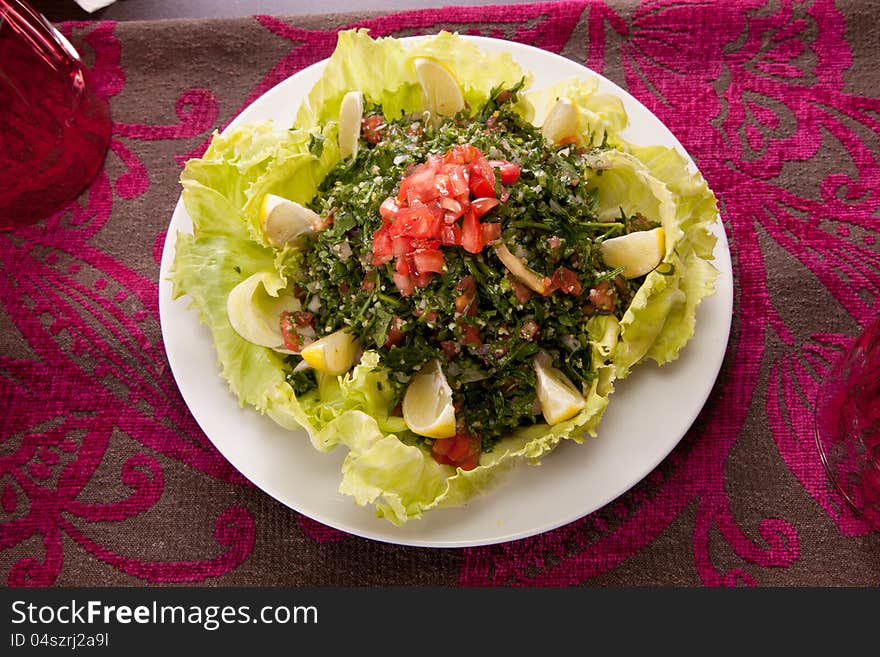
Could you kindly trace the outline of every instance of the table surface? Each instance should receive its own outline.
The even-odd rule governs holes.
[[[517,586],[880,585],[880,534],[853,515],[827,480],[810,433],[813,400],[829,363],[877,313],[880,294],[880,164],[880,66],[879,6],[854,0],[802,4],[743,0],[693,3],[616,0],[454,7],[364,3],[362,13],[328,14],[338,3],[122,1],[89,17],[70,2],[35,2],[81,51],[100,94],[109,100],[116,126],[105,167],[88,191],[68,208],[31,227],[0,237],[0,399],[0,574],[9,585],[291,585]],[[221,129],[264,90],[331,52],[336,29],[357,25],[393,35],[435,32],[443,27],[530,43],[587,65],[624,87],[669,126],[695,160],[718,197],[734,263],[735,319],[722,371],[702,414],[674,452],[642,482],[603,509],[547,534],[502,545],[454,550],[402,547],[349,536],[297,514],[250,485],[215,449],[193,421],[168,371],[157,314],[158,258],[179,190],[181,163],[203,152],[214,129]]]
[[[460,5],[485,5],[498,4],[490,0],[473,0],[469,2],[456,2],[452,0],[399,0],[392,2],[385,0],[363,0],[353,3],[341,0],[119,0],[90,14],[72,0],[31,0],[31,4],[53,22],[71,20],[116,20],[120,21],[199,18],[236,17],[264,14],[295,16],[349,12],[374,12],[392,8],[396,10],[432,8]],[[525,4],[530,0],[513,0],[510,4]]]

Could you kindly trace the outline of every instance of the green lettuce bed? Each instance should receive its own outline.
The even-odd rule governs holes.
[[[610,315],[597,315],[588,322],[597,377],[586,395],[587,405],[576,417],[554,426],[536,425],[502,439],[474,470],[465,471],[435,462],[428,451],[405,439],[407,430],[402,418],[390,416],[389,385],[376,353],[368,352],[351,372],[339,377],[320,376],[318,389],[298,399],[285,379],[283,355],[245,341],[233,329],[226,315],[226,298],[235,285],[255,273],[263,272],[268,294],[278,294],[294,275],[297,259],[293,249],[272,249],[262,233],[257,215],[260,200],[268,192],[305,204],[314,196],[321,181],[339,160],[335,124],[343,95],[350,90],[361,90],[367,103],[381,104],[387,116],[422,111],[421,91],[413,64],[415,57],[432,57],[454,71],[470,109],[481,107],[495,87],[530,78],[508,54],[484,54],[473,42],[445,32],[413,43],[371,38],[365,30],[340,32],[337,48],[290,128],[262,121],[216,134],[203,157],[189,160],[181,177],[184,204],[193,222],[193,234],[178,233],[171,275],[175,298],[187,295],[212,334],[222,375],[242,405],[250,405],[291,431],[305,429],[315,448],[323,452],[342,446],[348,449],[339,490],[361,505],[374,505],[378,515],[400,525],[437,506],[458,505],[487,488],[509,466],[522,459],[534,463],[563,440],[582,441],[586,435],[594,436],[616,380],[627,376],[636,364],[648,358],[662,364],[675,359],[694,333],[696,307],[712,291],[718,274],[711,262],[715,239],[708,227],[717,220],[716,200],[699,173],[691,173],[683,156],[665,147],[631,145],[620,136],[628,121],[620,98],[598,92],[596,80],[571,80],[537,92],[520,94],[521,114],[538,124],[557,96],[565,95],[578,104],[585,143],[605,146],[595,165],[604,171],[592,179],[600,200],[600,213],[639,212],[662,222],[666,239],[665,263],[649,274],[620,322]],[[318,157],[308,149],[314,132],[323,133],[325,146]]]

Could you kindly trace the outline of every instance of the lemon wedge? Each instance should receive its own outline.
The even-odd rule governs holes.
[[[560,97],[550,110],[545,118],[542,128],[542,133],[545,139],[552,143],[561,143],[567,140],[578,140],[578,128],[579,116],[577,106],[569,99],[565,97]]]
[[[295,202],[273,194],[266,194],[263,199],[260,210],[260,218],[261,226],[268,241],[274,246],[279,248],[292,243],[302,234],[313,230],[320,221],[320,217],[313,211]]]
[[[341,102],[338,123],[338,142],[341,159],[354,158],[357,154],[364,106],[362,93],[358,91],[351,91],[346,93]]]
[[[465,101],[460,87],[454,76],[441,64],[429,58],[416,58],[414,62],[416,73],[422,88],[423,99],[425,108],[435,115],[452,117],[465,107]]]
[[[662,260],[665,250],[665,238],[663,228],[659,227],[651,230],[634,232],[629,234],[603,241],[599,248],[606,265],[613,268],[625,267],[622,275],[626,278],[634,278],[645,274],[656,268]]]
[[[586,404],[585,400],[565,374],[552,366],[550,357],[544,352],[540,352],[533,361],[537,377],[536,391],[543,416],[548,425],[554,425],[571,418],[578,414]]]
[[[294,312],[301,309],[300,301],[287,291],[283,291],[277,295],[270,294],[268,290],[277,288],[278,277],[265,271],[252,275],[234,287],[227,297],[227,315],[232,328],[244,339],[254,344],[285,352],[284,341],[281,331],[280,319],[282,312]]]
[[[347,372],[353,365],[360,346],[356,338],[342,328],[313,342],[302,349],[301,354],[302,358],[317,371],[322,373],[336,376]]]
[[[419,435],[439,439],[452,437],[456,432],[456,424],[452,398],[452,393],[438,360],[434,359],[425,365],[411,380],[405,393],[402,406],[404,420],[408,428]]]

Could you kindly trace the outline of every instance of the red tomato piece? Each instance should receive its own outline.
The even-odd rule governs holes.
[[[441,197],[453,196],[454,194],[451,188],[451,182],[448,175],[444,173],[439,173],[435,176],[434,185]]]
[[[296,332],[296,321],[292,313],[285,311],[280,314],[280,328],[285,348],[289,350],[297,353],[301,351],[302,346],[300,342],[298,334]]]
[[[410,273],[410,278],[414,287],[423,287],[427,286],[430,281],[432,277],[432,272],[422,272],[414,271]]]
[[[478,218],[480,218],[496,207],[500,205],[501,202],[496,198],[492,197],[482,197],[472,200],[471,205]]]
[[[494,183],[490,182],[487,178],[472,172],[469,183],[469,189],[473,196],[478,197],[496,197]]]
[[[464,277],[455,287],[461,293],[454,299],[455,311],[456,317],[465,314],[471,308],[476,296],[476,285],[473,276],[469,275]]]
[[[447,176],[449,183],[449,187],[450,195],[457,197],[468,192],[468,184],[469,176],[467,170],[462,166],[458,164],[444,164],[441,168],[441,173]]]
[[[397,237],[392,240],[392,251],[394,256],[399,257],[405,256],[411,252],[411,240],[407,237]]]
[[[404,335],[403,331],[401,329],[402,320],[396,315],[394,315],[386,331],[386,339],[384,345],[387,348],[394,346],[400,343]]]
[[[522,304],[526,303],[533,295],[533,291],[529,288],[508,274],[508,279],[514,292],[516,298],[519,303]]]
[[[591,289],[589,293],[589,300],[596,309],[606,311],[613,311],[615,303],[616,294],[614,289],[607,281],[599,282],[596,287]]]
[[[462,231],[461,244],[465,250],[471,253],[479,253],[484,247],[479,221],[475,213],[470,209],[464,216],[462,222]]]
[[[395,272],[392,276],[394,283],[400,292],[401,296],[408,296],[412,294],[415,289],[409,276]]]
[[[499,174],[502,184],[507,185],[512,185],[519,179],[521,172],[521,167],[515,163],[503,160],[490,160],[489,163],[493,168],[499,169]]]
[[[581,284],[575,272],[565,267],[560,267],[555,270],[551,278],[551,288],[554,290],[558,289],[564,293],[571,294],[576,296],[580,295],[582,288]]]
[[[365,139],[371,143],[376,144],[380,142],[384,136],[385,130],[385,121],[383,116],[379,114],[374,115],[363,118],[361,126],[362,132]]]
[[[433,272],[438,273],[443,271],[445,267],[445,261],[443,253],[439,250],[421,249],[416,249],[413,253],[413,263],[417,271],[421,273],[428,272]]]
[[[501,223],[484,223],[480,225],[482,241],[486,244],[490,244],[500,239],[501,235]]]
[[[445,246],[460,245],[461,241],[461,230],[457,224],[445,225],[441,230],[441,243]]]
[[[409,260],[405,255],[401,255],[396,257],[395,264],[395,269],[396,273],[403,275],[409,275],[411,271]]]
[[[432,446],[432,455],[437,456],[446,456],[453,445],[454,441],[453,437],[435,440]]]
[[[443,197],[440,204],[446,212],[447,218],[450,214],[453,216],[453,220],[457,219],[462,216],[464,210],[462,205],[459,201],[452,197]]]
[[[395,198],[393,197],[387,197],[380,206],[379,211],[383,219],[390,220],[396,218],[400,208]]]
[[[463,345],[468,346],[477,347],[481,345],[482,343],[479,333],[479,327],[470,325],[461,325],[462,333],[462,337],[461,341]]]
[[[389,224],[383,224],[380,228],[375,231],[373,237],[372,249],[373,253],[373,264],[377,266],[390,261],[393,255],[392,238],[389,232]]]

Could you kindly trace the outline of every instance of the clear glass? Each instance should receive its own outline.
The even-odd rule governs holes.
[[[86,188],[102,165],[109,144],[111,121],[107,103],[95,95],[80,57],[66,39],[38,12],[21,0],[0,0],[0,230],[9,230],[41,220],[67,205]]]
[[[819,452],[829,477],[858,516],[880,531],[880,317],[877,317],[838,360],[820,389],[816,405],[815,434]]]

